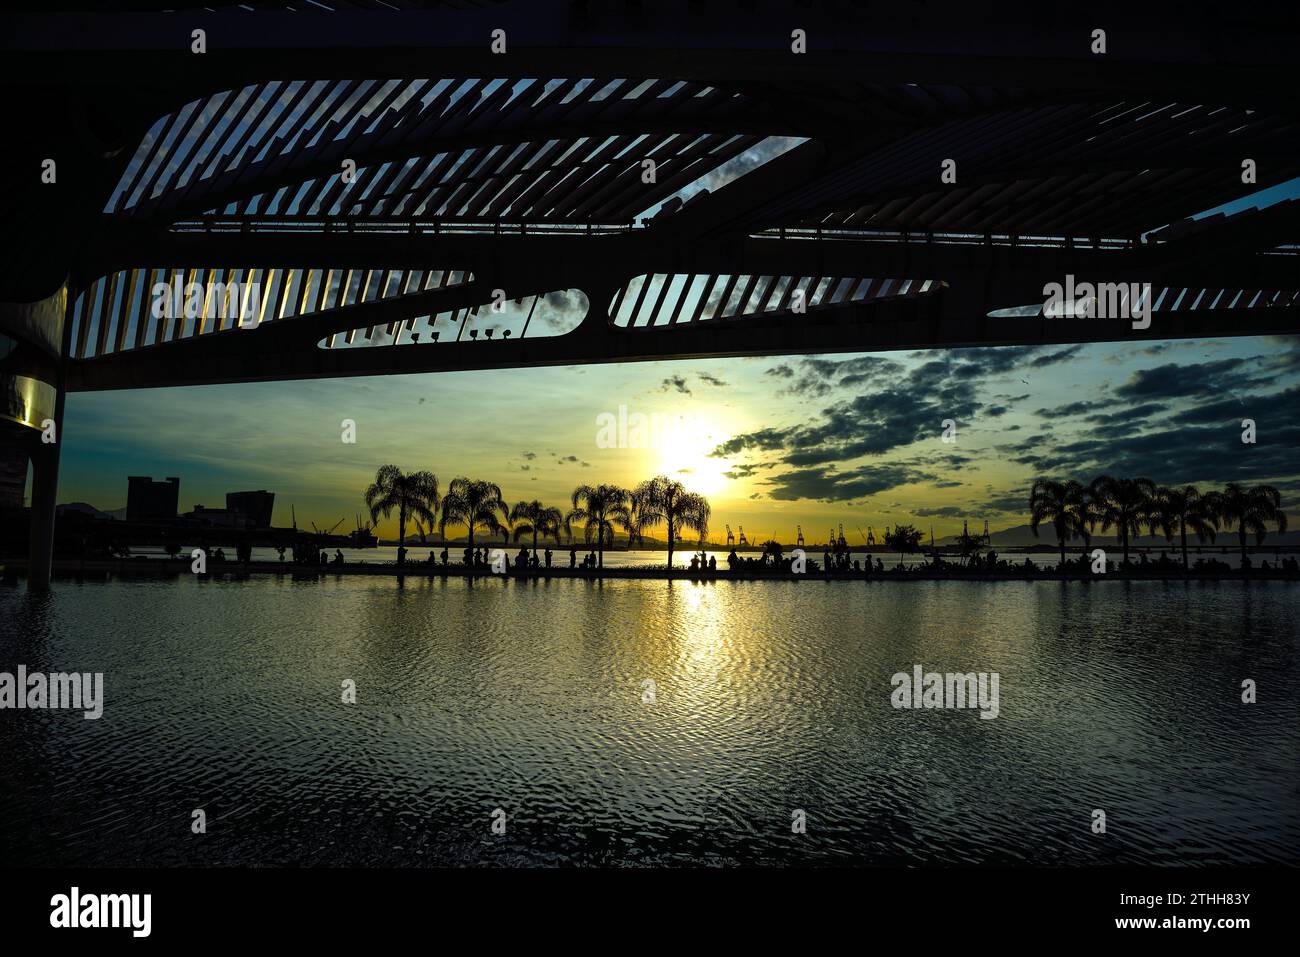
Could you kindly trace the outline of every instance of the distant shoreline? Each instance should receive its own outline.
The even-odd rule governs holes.
[[[608,567],[602,570],[561,567],[529,569],[523,573],[494,574],[484,568],[470,569],[458,564],[440,565],[409,563],[401,568],[394,563],[355,563],[340,565],[298,565],[273,561],[255,561],[245,565],[230,561],[210,564],[207,573],[196,577],[211,579],[244,578],[254,575],[288,576],[299,579],[344,576],[481,579],[507,579],[519,581],[628,579],[633,580],[678,580],[708,582],[743,581],[846,581],[869,582],[934,581],[1221,581],[1300,581],[1300,576],[1279,569],[1220,569],[1209,571],[1134,568],[1100,574],[1081,575],[1075,569],[1065,572],[1035,567],[992,571],[968,571],[952,567],[937,571],[927,566],[887,568],[882,572],[816,571],[799,574],[720,568],[714,573],[693,571],[687,567]],[[174,577],[191,574],[189,559],[77,560],[56,560],[52,569],[56,578],[73,580],[87,576]],[[16,560],[3,564],[3,580],[10,584],[26,574],[26,561]]]

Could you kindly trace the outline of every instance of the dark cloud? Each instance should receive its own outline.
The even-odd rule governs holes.
[[[1100,425],[1131,423],[1166,412],[1169,407],[1160,403],[1145,403],[1137,406],[1126,406],[1120,405],[1115,411],[1107,413],[1095,412],[1085,417],[1085,421]],[[1114,404],[1103,406],[1109,408],[1115,408]]]
[[[1075,345],[1061,350],[1036,356],[1029,363],[1030,368],[1041,368],[1068,361],[1074,357],[1083,349],[1083,345]]]
[[[730,470],[723,473],[724,477],[731,479],[747,478],[753,475],[761,468],[772,468],[773,464],[749,463],[736,463]]]
[[[1095,407],[1093,403],[1085,401],[1076,401],[1053,409],[1043,408],[1036,410],[1034,414],[1043,417],[1059,417],[1081,415],[1090,411]]]
[[[768,494],[771,499],[787,501],[810,499],[825,502],[842,502],[858,500],[899,486],[934,479],[933,475],[914,470],[902,465],[884,464],[863,466],[841,473],[833,469],[797,469],[773,476],[764,483],[772,487]]]
[[[1128,381],[1114,391],[1119,397],[1153,401],[1239,392],[1269,384],[1277,377],[1267,373],[1262,363],[1251,364],[1243,358],[1229,358],[1209,362],[1190,364],[1169,363],[1135,372]]]
[[[724,387],[729,384],[725,381],[705,372],[699,373],[699,378],[706,383],[718,387]]]
[[[663,380],[661,386],[661,391],[665,391],[674,390],[681,394],[692,395],[691,391],[684,377],[679,375],[674,375]]]
[[[913,509],[911,513],[918,517],[930,517],[959,518],[967,516],[971,513],[965,508],[957,506],[943,506],[932,508],[925,507]]]
[[[741,434],[722,443],[710,454],[715,457],[728,457],[747,450],[771,450],[783,448],[785,441],[785,435],[788,430],[779,430],[767,428],[754,432]]]

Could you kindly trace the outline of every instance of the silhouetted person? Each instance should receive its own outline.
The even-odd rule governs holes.
[[[345,560],[341,550],[336,549],[332,564],[337,565],[343,565]]]
[[[472,554],[470,548],[466,547],[463,552],[463,564],[468,567],[472,564]]]
[[[711,573],[716,573],[717,565],[716,556],[709,556],[708,568]]]
[[[448,550],[445,546],[440,553],[441,562],[443,566],[447,566],[449,559]]]
[[[569,566],[572,570],[575,566],[576,562],[576,549],[571,547],[569,555]]]
[[[544,554],[545,558],[545,566],[548,570],[552,565],[552,560],[553,554],[550,548],[546,549]]]

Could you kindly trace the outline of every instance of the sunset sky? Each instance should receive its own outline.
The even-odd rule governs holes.
[[[611,482],[628,486],[662,471],[707,494],[713,506],[712,537],[725,538],[724,524],[744,525],[748,536],[792,538],[799,523],[812,542],[841,521],[851,537],[861,528],[911,522],[942,537],[988,519],[993,530],[1024,523],[1027,488],[1036,475],[1087,480],[1102,472],[1148,477],[1160,483],[1272,482],[1293,510],[1300,488],[1300,339],[1278,337],[1045,347],[1009,347],[813,357],[729,359],[381,377],[69,395],[59,502],[86,501],[104,510],[125,505],[127,474],[181,477],[180,510],[224,505],[225,491],[264,488],[276,492],[275,524],[288,525],[293,504],[300,523],[351,528],[378,465],[435,471],[443,488],[457,475],[495,480],[509,502],[535,498],[564,508],[577,484]],[[619,405],[666,423],[656,448],[601,448],[597,417],[619,415]],[[1241,443],[1241,419],[1256,419],[1258,444]],[[341,441],[343,419],[357,422],[356,444]],[[942,420],[957,422],[956,443],[942,442]],[[381,536],[395,534],[396,517],[380,525]]]

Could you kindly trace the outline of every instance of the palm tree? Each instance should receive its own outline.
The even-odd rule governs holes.
[[[1226,529],[1236,526],[1239,540],[1243,568],[1247,567],[1246,548],[1246,539],[1248,532],[1254,534],[1257,545],[1261,545],[1266,535],[1266,522],[1275,522],[1279,534],[1287,531],[1287,516],[1282,509],[1279,490],[1269,485],[1264,485],[1248,488],[1230,482],[1221,492],[1210,493],[1210,510]]]
[[[621,522],[628,535],[628,546],[643,545],[645,538],[645,530],[663,519],[657,511],[651,496],[650,483],[643,482],[629,493],[627,518]]]
[[[1214,540],[1218,522],[1213,510],[1215,500],[1213,495],[1204,495],[1194,486],[1188,485],[1183,487],[1161,488],[1157,490],[1156,499],[1158,523],[1168,541],[1172,541],[1175,529],[1180,532],[1182,557],[1185,570],[1189,568],[1187,541],[1187,534],[1189,527],[1201,542]]]
[[[499,532],[503,526],[498,514],[504,517],[507,511],[499,486],[490,482],[459,477],[451,481],[442,503],[442,509],[439,525],[440,534],[445,540],[445,529],[448,524],[464,524],[468,531],[468,549],[473,550],[475,530],[480,527],[488,534]]]
[[[566,527],[576,521],[584,523],[584,540],[590,544],[594,533],[599,554],[598,565],[603,571],[603,551],[607,540],[612,546],[613,538],[613,523],[617,521],[625,525],[629,518],[628,504],[629,492],[621,487],[605,484],[595,486],[583,485],[572,492],[572,509],[565,518]]]
[[[530,502],[518,502],[511,511],[509,518],[514,525],[514,538],[517,543],[522,536],[532,533],[532,553],[536,554],[539,535],[553,537],[558,547],[561,541],[560,532],[564,514],[557,508],[544,506],[538,499]]]
[[[404,563],[406,528],[408,516],[432,526],[439,503],[438,480],[433,473],[426,471],[403,473],[397,466],[389,464],[380,467],[377,471],[375,482],[367,488],[364,498],[373,522],[377,522],[381,514],[387,519],[393,508],[398,508],[399,539],[398,564]]]
[[[640,485],[633,494],[641,497],[645,502],[641,528],[657,526],[661,522],[665,522],[667,527],[668,565],[671,569],[675,541],[681,531],[687,529],[698,532],[702,544],[707,534],[711,508],[705,496],[687,490],[683,484],[664,475],[660,475]]]
[[[1155,500],[1156,486],[1150,479],[1115,478],[1104,475],[1095,479],[1090,486],[1096,516],[1104,532],[1115,526],[1120,539],[1124,564],[1128,563],[1130,536],[1136,537],[1141,535],[1141,529],[1144,524],[1152,527],[1158,523],[1158,508]]]
[[[1075,535],[1085,534],[1089,527],[1087,523],[1087,492],[1081,484],[1072,480],[1063,483],[1040,478],[1035,480],[1031,489],[1029,504],[1031,530],[1037,538],[1040,525],[1047,522],[1053,526],[1060,547],[1061,565],[1063,570],[1066,562],[1066,540]]]
[[[1071,514],[1073,533],[1083,540],[1082,555],[1087,556],[1091,550],[1091,539],[1097,523],[1100,519],[1098,503],[1090,488],[1080,485],[1072,497],[1069,508]]]

